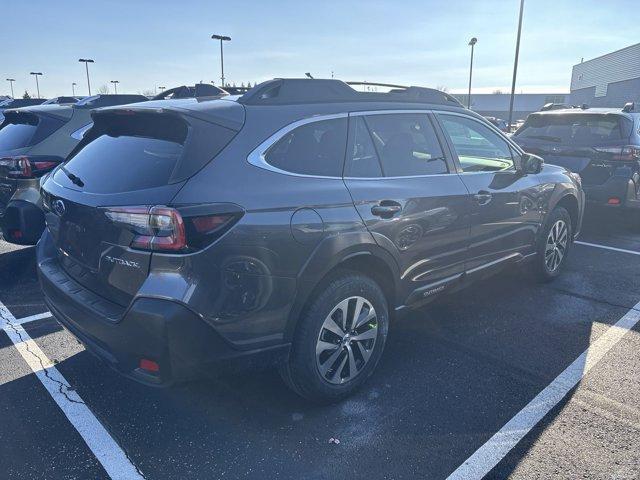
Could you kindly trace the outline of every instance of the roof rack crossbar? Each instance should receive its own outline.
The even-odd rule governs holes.
[[[435,89],[411,86],[407,87],[398,85],[364,82],[345,82],[333,79],[312,79],[295,78],[291,79],[275,79],[264,82],[254,87],[239,98],[238,102],[247,105],[277,105],[311,103],[338,102],[387,102],[410,103],[424,103],[462,107],[461,103],[449,94]],[[394,89],[386,93],[372,92],[359,92],[350,85],[365,85],[384,86]]]

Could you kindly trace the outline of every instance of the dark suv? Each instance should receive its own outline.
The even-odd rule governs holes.
[[[580,175],[585,189],[587,202],[594,205],[626,210],[640,222],[640,113],[635,111],[633,104],[628,104],[623,108],[574,108],[532,113],[521,128],[511,138],[528,152],[543,156],[546,162],[562,166]]]
[[[237,99],[162,101],[94,111],[94,125],[68,162],[51,174],[42,188],[48,226],[37,246],[38,272],[47,303],[55,317],[91,351],[125,374],[146,383],[165,384],[193,376],[197,372],[218,372],[244,357],[262,365],[276,361],[286,382],[299,394],[318,401],[331,401],[349,394],[373,372],[384,348],[390,317],[525,259],[543,280],[558,276],[583,218],[583,194],[577,176],[525,153],[488,122],[441,91],[416,87],[398,88],[388,93],[361,93],[338,80],[279,79],[262,83]]]
[[[9,242],[24,245],[35,245],[42,234],[45,225],[41,199],[39,191],[41,180],[68,156],[92,124],[90,112],[95,108],[145,101],[146,96],[125,94],[115,95],[108,94],[87,97],[73,104],[50,104],[7,110],[5,119],[0,125],[0,230],[4,239]]]

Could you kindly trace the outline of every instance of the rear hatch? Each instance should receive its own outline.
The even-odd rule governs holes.
[[[531,114],[525,123],[512,137],[526,152],[542,156],[547,163],[559,165],[580,174],[584,185],[602,185],[620,169],[637,169],[637,161],[634,157],[634,148],[629,145],[633,127],[633,119],[621,113],[602,113],[590,112],[568,113],[556,111],[552,113]]]
[[[127,306],[147,276],[153,248],[140,244],[151,207],[168,205],[187,180],[221,151],[237,132],[232,128],[190,116],[179,111],[162,108],[140,108],[122,107],[93,111],[94,125],[72,153],[69,160],[49,177],[42,189],[47,223],[58,253],[58,257],[67,273],[86,288],[123,306]]]
[[[0,127],[0,212],[1,214],[15,191],[20,180],[37,179],[52,168],[62,159],[45,158],[41,156],[29,160],[28,153],[30,149],[48,137],[66,123],[71,115],[70,109],[57,106],[51,106],[54,108],[38,107],[42,111],[20,110],[5,110],[5,117]]]

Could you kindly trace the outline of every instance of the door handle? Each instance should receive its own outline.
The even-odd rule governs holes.
[[[402,210],[401,205],[396,202],[390,201],[382,201],[380,204],[376,205],[371,208],[371,213],[376,216],[379,216],[385,218],[391,217]]]
[[[481,191],[474,195],[475,199],[479,206],[480,205],[486,205],[491,202],[492,198],[492,194],[489,192],[485,191]]]

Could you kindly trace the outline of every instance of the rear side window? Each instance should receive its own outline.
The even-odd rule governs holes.
[[[616,115],[579,114],[547,114],[543,115],[530,115],[525,123],[514,136],[519,138],[537,140],[572,145],[593,145],[621,140],[629,137],[632,123],[623,117]]]
[[[378,156],[372,139],[364,118],[360,116],[351,117],[350,126],[350,133],[349,154],[345,168],[345,177],[362,178],[373,178],[382,177],[382,171]]]
[[[300,126],[289,132],[268,149],[265,155],[265,162],[283,171],[300,174],[318,176],[341,177],[342,173],[347,137],[347,118],[339,118],[308,123]]]
[[[367,116],[365,120],[382,167],[382,174],[387,177],[394,177],[428,175],[449,173],[444,155],[427,114],[382,114]]]

